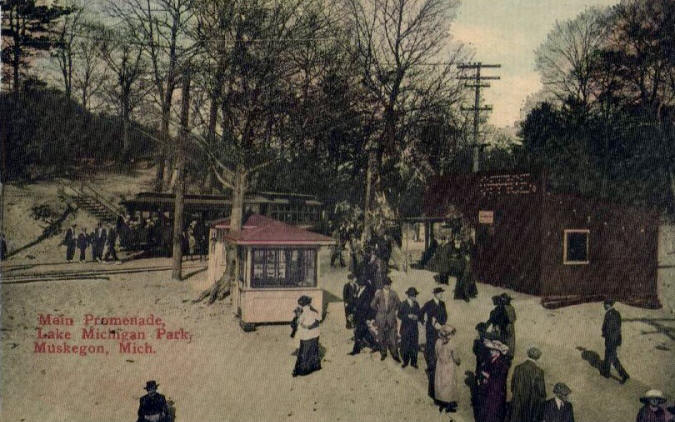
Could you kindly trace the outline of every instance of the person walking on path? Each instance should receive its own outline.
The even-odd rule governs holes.
[[[72,262],[75,253],[76,245],[77,241],[75,231],[75,225],[72,225],[66,232],[65,237],[61,245],[66,245],[66,259],[68,263]]]
[[[427,374],[429,378],[429,384],[428,393],[430,397],[434,398],[434,371],[436,362],[435,349],[435,344],[438,337],[438,331],[443,325],[447,323],[447,311],[445,303],[442,299],[444,289],[440,287],[433,288],[433,298],[424,304],[421,310],[421,313],[425,322],[425,328],[426,340],[424,354],[427,367]]]
[[[353,329],[354,315],[354,308],[356,296],[359,288],[355,280],[355,275],[350,273],[348,276],[348,282],[344,284],[343,291],[343,297],[344,307],[346,322],[346,329]]]
[[[482,391],[481,395],[482,399],[480,404],[478,420],[482,422],[504,422],[506,414],[506,393],[507,387],[506,382],[510,364],[510,359],[508,355],[508,347],[499,341],[485,340],[484,344],[490,351],[490,357],[486,362],[484,367],[479,375]]]
[[[376,291],[371,303],[371,308],[376,311],[375,319],[375,323],[378,330],[378,343],[380,348],[381,360],[385,360],[387,356],[387,349],[389,350],[393,358],[396,362],[400,362],[396,343],[397,335],[397,317],[400,301],[395,291],[391,289],[392,280],[387,276],[383,283],[382,289]]]
[[[311,298],[304,295],[298,299],[298,305],[302,307],[302,312],[298,318],[297,335],[300,341],[295,367],[292,373],[294,377],[299,375],[304,376],[321,369],[321,365],[319,353],[319,314],[311,305]]]
[[[170,415],[168,406],[164,395],[157,393],[158,384],[153,380],[147,382],[145,389],[148,393],[140,398],[137,422],[146,422],[150,421],[155,422],[170,422]]]
[[[601,374],[606,378],[610,378],[611,365],[617,370],[621,378],[620,382],[623,384],[629,379],[629,375],[623,367],[618,356],[618,348],[622,345],[621,326],[622,319],[619,312],[614,307],[615,302],[612,300],[604,300],[604,307],[606,311],[602,327],[602,335],[605,340],[605,354],[601,370]]]
[[[488,319],[486,322],[488,329],[493,337],[491,338],[499,339],[501,342],[504,338],[506,333],[506,327],[509,321],[504,306],[502,295],[495,295],[491,297],[494,307],[491,311]]]
[[[456,378],[457,368],[460,364],[460,358],[457,352],[455,343],[452,339],[456,332],[455,328],[446,324],[442,326],[439,332],[439,337],[435,346],[436,362],[434,384],[435,401],[439,408],[439,412],[455,412],[457,407],[458,393]]]
[[[568,397],[571,392],[568,386],[563,383],[556,383],[553,389],[553,393],[555,397],[545,402],[542,413],[541,422],[574,422],[574,413],[572,404],[568,401]]]
[[[543,403],[546,399],[546,394],[544,376],[544,371],[537,366],[536,362],[541,356],[541,352],[537,347],[532,347],[527,350],[528,359],[515,367],[512,378],[511,383],[512,398],[510,422],[539,422],[539,418]]]
[[[416,299],[418,292],[414,287],[410,287],[406,292],[406,298],[399,307],[398,316],[401,321],[400,331],[401,343],[400,347],[403,369],[409,364],[414,368],[418,369],[417,360],[419,349],[419,330],[418,325],[420,318],[421,309]]]
[[[474,341],[472,350],[476,360],[473,383],[471,385],[471,402],[475,421],[479,421],[479,411],[482,405],[483,399],[483,385],[481,384],[482,378],[481,374],[485,369],[486,363],[490,357],[490,351],[485,344],[487,333],[487,323],[481,322],[474,327],[477,333],[477,337]]]
[[[117,234],[116,230],[113,228],[109,228],[108,234],[106,242],[107,242],[106,252],[104,256],[104,261],[108,261],[110,259],[119,263],[116,250]]]
[[[667,400],[661,391],[652,389],[647,391],[640,399],[640,400],[644,405],[639,411],[636,417],[636,422],[664,422],[668,421],[665,410],[661,407]]]

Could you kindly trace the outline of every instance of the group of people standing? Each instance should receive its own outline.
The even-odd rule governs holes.
[[[429,257],[427,265],[429,269],[438,273],[435,279],[441,284],[449,285],[449,276],[455,277],[457,281],[454,292],[454,299],[461,300],[468,302],[473,298],[477,297],[477,289],[475,279],[471,267],[471,262],[472,248],[469,241],[462,239],[460,230],[456,230],[452,235],[441,239],[441,243],[434,246],[433,255]]]
[[[77,235],[77,225],[74,224],[67,229],[62,245],[66,247],[66,260],[69,264],[74,260],[76,249],[79,249],[79,262],[86,262],[86,251],[91,245],[91,260],[99,262],[109,261],[111,260],[121,264],[117,256],[118,236],[118,232],[116,228],[112,226],[104,226],[102,222],[99,222],[94,230],[88,233],[86,228],[82,227]]]

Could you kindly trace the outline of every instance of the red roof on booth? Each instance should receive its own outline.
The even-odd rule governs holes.
[[[335,242],[332,238],[296,227],[268,217],[257,214],[253,214],[243,223],[241,231],[225,233],[224,239],[239,245],[333,245]],[[222,229],[229,229],[230,223],[230,219],[226,219],[213,223],[211,228]]]

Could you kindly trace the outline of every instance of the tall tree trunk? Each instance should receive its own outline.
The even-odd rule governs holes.
[[[244,198],[246,191],[246,174],[243,165],[238,164],[235,173],[234,187],[232,194],[232,206],[230,218],[230,231],[240,231],[243,225],[244,209]]]
[[[364,207],[364,224],[362,238],[364,240],[368,238],[373,224],[372,218],[374,199],[376,174],[378,165],[377,162],[377,152],[375,148],[371,146],[368,151],[368,155],[366,177],[366,187]]]
[[[129,93],[124,93],[122,97],[122,161],[125,162],[129,156],[130,150],[130,141],[129,137],[130,121],[130,104]]]
[[[175,205],[174,216],[173,239],[173,248],[172,279],[180,281],[182,278],[182,259],[181,236],[183,232],[183,218],[185,183],[185,148],[189,131],[188,127],[189,121],[190,89],[190,77],[189,70],[185,70],[183,77],[181,114],[180,121],[180,132],[176,147],[176,159],[177,181],[175,187]]]

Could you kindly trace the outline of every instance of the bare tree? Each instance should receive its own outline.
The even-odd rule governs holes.
[[[548,34],[547,38],[536,50],[535,65],[537,70],[541,75],[543,84],[547,92],[551,94],[561,103],[571,99],[587,108],[595,100],[593,87],[594,61],[597,53],[607,39],[608,29],[603,18],[606,11],[596,8],[589,8],[575,18],[564,22],[556,22],[553,30]]]
[[[450,48],[449,27],[458,5],[457,1],[437,0],[345,0],[349,28],[353,36],[353,44],[358,54],[359,76],[370,94],[375,113],[377,127],[367,145],[368,161],[366,181],[364,235],[368,236],[375,214],[374,199],[376,191],[381,193],[381,171],[385,162],[392,159],[399,153],[405,151],[409,135],[406,125],[411,122],[411,112],[424,103],[426,97],[434,92],[433,87],[458,86],[451,78],[454,53],[448,58],[442,54],[444,48]],[[436,67],[435,62],[442,62]]]
[[[108,29],[102,34],[100,48],[101,56],[114,76],[116,81],[109,87],[111,96],[118,102],[118,111],[122,124],[122,140],[121,144],[123,159],[128,158],[131,149],[130,138],[131,115],[134,109],[146,94],[146,90],[141,84],[145,63],[142,56],[143,46],[134,41],[134,37],[126,27],[119,30]]]
[[[61,17],[52,30],[55,37],[54,44],[54,48],[51,52],[51,56],[56,59],[60,70],[66,98],[70,100],[72,95],[73,85],[73,64],[74,62],[76,38],[79,34],[83,20],[83,7],[74,1],[70,1],[66,6],[70,13]]]
[[[101,52],[102,42],[101,37],[104,32],[103,28],[98,24],[90,21],[84,20],[79,27],[79,36],[75,41],[73,45],[73,56],[74,64],[72,76],[72,82],[73,90],[79,94],[80,102],[82,106],[85,110],[90,110],[92,98],[95,98],[109,78],[108,68],[105,64]]]
[[[204,69],[215,74],[208,79],[214,84],[211,93],[212,101],[216,101],[221,118],[219,126],[221,133],[210,139],[202,140],[202,146],[210,160],[210,166],[216,179],[222,187],[232,191],[232,205],[230,219],[230,231],[241,231],[244,209],[244,198],[257,172],[283,157],[288,148],[298,138],[291,134],[290,115],[299,111],[302,94],[296,90],[298,82],[303,80],[303,72],[293,58],[300,44],[321,42],[321,30],[326,27],[320,23],[326,18],[321,1],[303,0],[259,0],[235,1],[199,0],[195,8],[205,49],[204,55],[210,55],[212,65]],[[214,286],[202,296],[216,298],[224,289],[222,283]],[[216,125],[210,117],[209,124]]]
[[[171,111],[173,103],[173,98],[181,72],[180,67],[186,56],[190,56],[190,42],[186,33],[191,22],[193,0],[109,0],[108,5],[111,15],[121,20],[123,24],[129,26],[135,42],[143,46],[144,57],[151,65],[151,78],[154,85],[154,97],[160,112],[160,144],[157,149],[155,190],[160,191],[170,184],[172,172],[172,139],[170,131]]]

